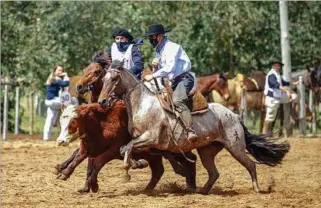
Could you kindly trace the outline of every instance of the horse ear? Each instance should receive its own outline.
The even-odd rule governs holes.
[[[227,79],[229,76],[229,72],[225,72],[224,74]]]

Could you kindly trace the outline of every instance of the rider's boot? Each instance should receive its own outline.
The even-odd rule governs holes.
[[[193,143],[197,140],[198,136],[195,131],[196,130],[192,129],[192,118],[191,114],[189,110],[185,110],[181,113],[182,119],[184,122],[185,127],[187,134],[187,140],[192,143]]]

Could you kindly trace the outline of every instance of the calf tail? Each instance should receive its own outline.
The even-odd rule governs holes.
[[[262,163],[271,166],[275,166],[281,163],[284,157],[290,149],[290,145],[286,142],[279,143],[278,144],[276,139],[267,139],[267,135],[257,135],[251,134],[242,122],[241,123],[244,130],[246,144],[246,148],[249,153],[260,163]]]

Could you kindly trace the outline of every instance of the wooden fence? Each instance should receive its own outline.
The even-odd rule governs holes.
[[[20,109],[21,87],[27,87],[31,84],[28,82],[23,78],[19,78],[16,80],[10,80],[6,77],[7,78],[1,79],[1,84],[0,86],[4,88],[3,105],[3,109],[0,108],[0,115],[3,114],[2,121],[0,124],[0,128],[2,126],[2,138],[4,140],[6,140],[8,135],[8,127],[9,99],[9,91],[10,89],[10,93],[15,93],[15,105],[14,128],[14,134],[19,134],[20,124],[20,119],[19,115]],[[30,112],[29,121],[30,124],[29,133],[31,136],[34,132],[34,115],[35,111],[34,102],[35,92],[31,90],[27,93],[27,108]],[[1,98],[0,105],[2,101],[2,95]]]

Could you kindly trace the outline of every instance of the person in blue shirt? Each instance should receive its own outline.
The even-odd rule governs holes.
[[[156,49],[156,56],[152,64],[154,70],[153,74],[147,75],[143,78],[147,81],[151,81],[155,78],[164,77],[168,77],[173,91],[173,101],[175,105],[177,112],[179,112],[184,124],[187,134],[187,138],[190,142],[194,142],[197,138],[196,132],[192,128],[192,117],[189,108],[187,107],[188,97],[194,87],[194,77],[191,73],[191,62],[188,56],[184,50],[181,46],[167,39],[164,33],[170,32],[170,29],[166,30],[163,25],[159,24],[152,24],[145,35],[145,37],[149,37],[150,44]]]
[[[118,29],[117,29],[112,33],[112,37],[115,41],[112,45],[111,47],[106,50],[107,52],[110,56],[112,61],[117,59],[121,61],[124,60],[124,68],[131,71],[134,75],[135,74],[138,79],[141,79],[141,74],[143,70],[144,64],[144,60],[141,52],[138,46],[133,40],[134,38],[131,33],[127,30],[122,28]]]
[[[267,134],[272,135],[273,125],[273,121],[275,120],[280,103],[288,103],[292,101],[297,98],[296,94],[291,92],[290,86],[290,82],[286,81],[280,74],[280,70],[281,70],[284,64],[279,61],[274,61],[270,64],[272,64],[272,68],[268,73],[266,77],[264,93],[266,97],[265,96],[266,115],[265,120],[264,129],[263,133]]]
[[[58,118],[59,112],[62,106],[62,103],[59,97],[59,91],[64,88],[67,88],[69,85],[69,78],[65,72],[62,66],[57,65],[52,71],[49,76],[46,82],[46,95],[45,104],[47,107],[47,116],[45,122],[43,134],[43,140],[46,141],[50,140],[51,130],[51,129],[57,120]]]

